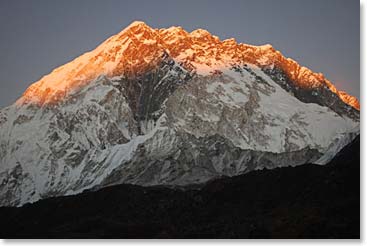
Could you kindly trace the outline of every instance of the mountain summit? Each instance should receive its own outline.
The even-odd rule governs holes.
[[[84,85],[100,75],[103,74],[109,77],[122,75],[127,76],[137,75],[155,67],[156,63],[161,61],[161,58],[165,52],[178,62],[191,64],[188,68],[194,67],[197,73],[203,75],[211,73],[218,69],[230,66],[232,63],[241,64],[251,63],[264,68],[279,68],[292,81],[293,85],[307,89],[315,89],[325,87],[338,96],[341,100],[359,110],[359,103],[356,98],[343,92],[339,92],[322,74],[314,73],[306,67],[302,67],[293,60],[285,57],[270,45],[254,46],[243,44],[238,44],[233,38],[222,41],[217,37],[202,29],[198,29],[188,33],[180,27],[171,27],[167,29],[152,29],[142,21],[135,21],[119,33],[109,38],[95,49],[56,69],[31,86],[21,98],[20,102],[32,101],[41,104],[60,101],[65,93]]]
[[[0,205],[16,206],[48,197],[79,193],[87,189],[95,189],[116,184],[125,183],[144,185],[188,185],[201,183],[220,176],[233,176],[254,170],[309,163],[325,164],[359,133],[359,104],[357,99],[336,89],[324,76],[299,65],[293,60],[285,57],[270,45],[256,46],[239,44],[233,39],[221,40],[207,31],[200,29],[188,33],[180,27],[172,27],[165,29],[154,29],[141,22],[133,22],[130,26],[105,41],[95,49],[56,69],[29,87],[22,97],[14,104],[0,111]]]

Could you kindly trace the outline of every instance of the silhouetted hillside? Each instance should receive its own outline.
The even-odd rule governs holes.
[[[51,198],[18,208],[0,208],[0,238],[360,238],[360,141],[358,137],[346,147],[326,166],[308,165],[250,172],[244,175],[230,178],[223,178],[207,183],[200,189],[173,189],[165,187],[143,187],[131,185],[121,185],[105,188],[95,192],[87,192],[74,196]]]

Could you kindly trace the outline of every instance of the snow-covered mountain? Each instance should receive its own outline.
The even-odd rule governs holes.
[[[86,189],[95,189],[105,186],[123,183],[146,185],[184,185],[198,183],[223,175],[233,176],[253,170],[309,163],[325,164],[359,133],[359,104],[356,98],[338,90],[321,74],[315,73],[284,56],[270,45],[258,46],[239,44],[233,39],[221,40],[204,30],[199,29],[189,33],[179,27],[164,29],[153,29],[142,22],[134,22],[122,31],[108,39],[95,49],[56,69],[29,87],[22,97],[14,104],[0,111],[0,205],[16,206],[48,197],[79,193]]]

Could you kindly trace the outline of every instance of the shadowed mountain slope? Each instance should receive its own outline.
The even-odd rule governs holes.
[[[360,141],[359,136],[337,154],[331,162],[324,166],[308,164],[295,167],[286,167],[269,170],[253,171],[243,175],[210,181],[201,187],[178,189],[157,186],[145,187],[130,185],[120,185],[104,188],[95,192],[85,192],[79,195],[47,199],[18,208],[0,208],[0,238],[360,238]]]

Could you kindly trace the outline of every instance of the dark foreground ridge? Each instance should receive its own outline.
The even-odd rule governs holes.
[[[121,185],[105,188],[95,192],[87,192],[74,196],[51,198],[17,208],[0,208],[0,238],[7,238],[360,238],[360,141],[358,137],[346,147],[326,166],[306,165],[268,170],[256,171],[236,177],[219,179],[208,183],[200,190],[181,190],[162,187],[143,187],[131,185]]]

